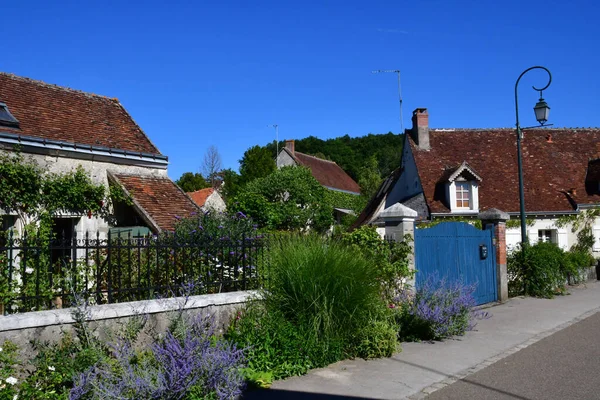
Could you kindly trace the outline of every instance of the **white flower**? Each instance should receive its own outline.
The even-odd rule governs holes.
[[[9,383],[11,385],[15,385],[18,381],[17,379],[11,376],[6,379],[6,383]]]
[[[1,348],[0,346],[0,352],[4,351],[3,350],[2,346]]]
[[[51,371],[55,371],[55,367],[53,366],[48,366],[48,369]]]
[[[13,397],[13,400],[17,400],[18,399],[18,395],[16,393]]]
[[[27,267],[25,270],[26,273],[28,274],[32,274],[34,271],[34,269],[30,267]]]

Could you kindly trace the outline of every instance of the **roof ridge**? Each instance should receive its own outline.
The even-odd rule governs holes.
[[[430,131],[441,132],[467,131],[500,131],[511,130],[513,131],[517,128],[511,127],[498,127],[494,128],[430,128]],[[544,129],[536,129],[536,131],[542,131],[569,130],[575,130],[579,129],[586,130],[600,130],[600,127],[539,127]],[[533,128],[528,128],[528,130],[532,130]],[[525,127],[520,129],[526,129]]]
[[[147,174],[141,173],[143,174],[137,173],[123,173],[112,171],[111,172],[112,174],[116,176],[126,176],[133,177],[148,178],[163,179],[167,179],[173,181],[167,176],[160,176],[153,174]]]
[[[338,165],[335,161],[323,159],[319,157],[316,157],[316,156],[304,153],[295,151],[294,153],[309,157],[314,158],[318,160],[327,162],[332,163]]]
[[[70,88],[65,86],[61,86],[57,84],[48,83],[41,80],[34,79],[27,77],[20,76],[12,73],[4,72],[0,71],[0,75],[7,77],[11,79],[18,80],[34,84],[48,88],[53,89],[66,91],[72,93],[79,94],[91,97],[96,97],[101,99],[106,100],[112,101],[120,104],[120,101],[116,98],[112,98],[107,96],[81,90],[77,89]]]

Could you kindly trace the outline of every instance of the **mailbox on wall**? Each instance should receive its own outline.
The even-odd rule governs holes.
[[[480,258],[482,260],[483,260],[487,259],[488,255],[488,248],[486,245],[482,244],[479,246]]]

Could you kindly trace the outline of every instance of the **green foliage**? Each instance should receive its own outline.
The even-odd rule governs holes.
[[[377,159],[375,154],[367,159],[365,163],[359,172],[359,176],[358,183],[361,189],[361,194],[363,206],[361,207],[361,211],[366,204],[376,193],[383,179],[383,175],[379,171]]]
[[[184,192],[193,192],[205,188],[210,187],[210,185],[200,173],[186,172],[181,175],[181,177],[175,182]]]
[[[276,167],[275,160],[270,151],[266,148],[256,145],[247,150],[240,161],[240,173],[242,182],[250,182],[258,178],[263,178],[275,171]]]
[[[220,172],[223,184],[221,188],[221,192],[227,202],[230,203],[233,198],[238,194],[240,190],[243,186],[241,177],[238,173],[231,169],[225,169]]]
[[[570,225],[573,233],[577,233],[577,242],[574,247],[575,250],[587,252],[591,252],[595,241],[593,233],[593,226],[597,218],[600,217],[600,208],[594,208],[582,211],[578,214],[561,216],[557,220],[556,225],[559,229]]]
[[[369,159],[374,156],[377,161],[377,169],[381,178],[387,176],[400,165],[404,136],[390,133],[384,134],[370,134],[360,137],[351,138],[347,135],[340,137],[324,140],[311,136],[295,141],[295,149],[300,152],[317,156],[334,161],[352,177],[355,181],[359,181],[361,176],[361,170],[364,166],[369,164]],[[266,146],[271,152],[272,158],[276,156],[276,146],[274,142]],[[280,149],[286,144],[280,141],[279,147]]]
[[[330,227],[333,221],[331,204],[327,202],[326,189],[317,182],[308,169],[301,167],[284,167],[263,178],[256,179],[245,186],[235,198],[230,207],[235,211],[241,211],[253,218],[258,225],[267,229],[282,230],[302,230],[308,227],[316,231],[324,231]]]
[[[478,229],[482,229],[482,225],[480,220],[473,218],[464,217],[460,216],[456,216],[452,217],[437,218],[431,221],[420,222],[417,228],[422,229],[430,228],[435,226],[441,223],[448,222],[463,222],[468,223]]]
[[[43,214],[55,214],[59,212],[65,212],[79,214],[97,215],[108,217],[110,209],[110,197],[105,199],[109,194],[103,185],[93,183],[88,173],[80,165],[73,171],[59,174],[55,173],[45,173],[33,160],[27,160],[18,152],[0,153],[0,207],[6,211],[18,213],[21,217],[27,215],[34,219],[40,219]]]
[[[0,347],[0,400],[13,400],[17,393],[18,392],[19,376],[17,368],[18,364],[17,356],[18,348],[15,344],[9,341],[4,341]]]
[[[400,349],[398,341],[398,327],[391,318],[379,319],[375,318],[362,326],[358,327],[355,337],[356,342],[354,344],[356,356],[366,359],[370,359],[384,357],[390,357]]]
[[[267,310],[261,303],[255,302],[249,304],[239,313],[228,330],[226,337],[233,342],[240,348],[245,348],[248,369],[245,374],[251,385],[255,385],[259,382],[254,382],[257,377],[270,375],[275,379],[304,374],[309,370],[313,368],[323,367],[344,358],[344,351],[342,343],[338,340],[319,340],[306,326],[300,326],[285,318],[283,314],[276,310]]]
[[[349,209],[353,211],[358,215],[362,210],[366,204],[364,197],[344,192],[337,191],[331,190],[326,190],[325,193],[326,198],[325,199],[327,203],[331,204],[332,207],[339,208]]]
[[[332,337],[336,335],[351,332],[352,328],[359,326],[382,304],[377,279],[379,274],[375,265],[362,257],[360,253],[335,242],[327,242],[317,236],[310,235],[303,237],[292,237],[282,240],[271,249],[272,268],[269,273],[269,284],[263,295],[268,309],[279,310],[290,321],[312,327],[313,333],[318,336]]]
[[[228,333],[228,337],[239,346],[248,348],[247,359],[249,368],[256,372],[272,372],[276,379],[305,373],[309,369],[324,366],[347,357],[377,357],[388,356],[396,350],[396,329],[389,311],[381,297],[377,266],[364,258],[359,252],[341,243],[310,235],[304,236],[281,235],[272,246],[269,256],[270,267],[267,286],[261,293],[262,301],[251,304],[237,316]]]
[[[365,225],[353,231],[342,235],[342,242],[347,245],[362,253],[364,257],[374,263],[377,269],[378,275],[378,281],[381,282],[383,295],[390,302],[396,296],[398,289],[404,286],[404,281],[408,278],[412,278],[414,271],[409,270],[409,260],[408,258],[412,251],[411,243],[413,238],[407,234],[402,242],[389,241],[382,239],[377,232],[375,227]]]
[[[507,221],[506,222],[506,228],[508,229],[515,228],[519,228],[521,223],[521,219],[519,218],[512,218]],[[530,227],[531,226],[535,223],[535,219],[526,219],[526,226]]]
[[[507,265],[509,282],[509,292],[512,296],[519,295],[527,295],[537,297],[550,298],[557,294],[564,293],[569,274],[584,266],[574,266],[573,262],[578,262],[579,256],[568,257],[565,252],[555,244],[547,242],[539,242],[534,245],[524,244],[508,255]]]
[[[564,293],[566,283],[575,284],[585,280],[587,271],[595,261],[587,245],[579,243],[572,247],[570,251],[564,251],[555,244],[539,242],[534,245],[523,245],[508,255],[509,294],[513,296],[520,295],[549,298],[557,294]],[[558,224],[564,227],[565,219]],[[575,230],[582,227],[579,225]],[[574,222],[571,220],[566,223]]]
[[[73,379],[76,374],[83,372],[102,359],[106,357],[105,350],[97,342],[97,346],[84,346],[78,339],[74,338],[68,333],[64,333],[60,341],[56,344],[44,343],[35,343],[37,354],[32,363],[34,370],[25,380],[19,389],[19,395],[23,398],[31,399],[58,400],[68,399],[68,392],[73,386]]]
[[[41,189],[43,185],[43,179],[42,172],[38,165],[32,162],[26,162],[20,153],[0,153],[0,207],[6,211],[20,212],[37,211],[42,200],[42,196]]]

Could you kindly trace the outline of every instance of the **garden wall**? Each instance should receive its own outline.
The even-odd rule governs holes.
[[[101,339],[106,339],[109,332],[117,330],[133,318],[145,315],[147,319],[143,332],[148,333],[165,331],[173,315],[179,310],[184,310],[183,312],[207,314],[212,316],[218,330],[222,333],[237,310],[251,298],[257,295],[257,291],[240,291],[236,292],[192,296],[187,298],[174,298],[92,306],[87,309],[91,328]],[[71,331],[73,327],[72,309],[58,309],[0,316],[0,344],[9,339],[27,353],[33,355],[31,345],[32,340],[55,342],[59,340],[61,331]]]

